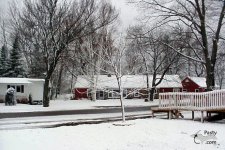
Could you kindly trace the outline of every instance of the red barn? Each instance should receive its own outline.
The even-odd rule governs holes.
[[[188,92],[204,92],[207,87],[206,84],[206,78],[202,77],[188,77],[190,76],[186,77],[186,78],[182,80],[183,91]]]

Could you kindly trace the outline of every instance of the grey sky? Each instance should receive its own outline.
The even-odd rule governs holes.
[[[0,0],[0,10],[1,16],[4,12],[5,14],[6,9],[8,4],[7,5],[8,1],[9,0]]]
[[[122,26],[122,29],[124,29],[128,27],[130,25],[134,24],[135,20],[134,18],[136,17],[137,13],[136,8],[132,6],[126,4],[126,0],[110,0],[112,1],[112,5],[113,5],[119,10],[120,14],[120,18]],[[0,12],[1,16],[5,17],[7,14],[7,10],[9,2],[11,2],[14,0],[0,0]],[[23,0],[16,0],[17,3],[21,4]]]
[[[123,28],[127,28],[128,26],[136,24],[135,23],[135,17],[137,16],[137,12],[135,7],[127,4],[126,1],[128,0],[111,0],[113,5],[119,10],[120,14],[121,24],[122,22]]]

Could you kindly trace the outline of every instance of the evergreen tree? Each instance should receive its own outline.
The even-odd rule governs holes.
[[[8,61],[7,52],[8,54],[7,46],[4,44],[1,49],[0,58],[0,77],[4,77],[6,72],[8,69],[9,68]]]
[[[44,59],[38,46],[35,46],[34,50],[32,54],[33,58],[32,56],[31,62],[29,67],[29,71],[28,73],[29,77],[36,78],[44,78],[45,76],[44,72],[45,73],[46,72],[45,69],[46,67],[44,61],[43,61]]]
[[[21,58],[22,58],[20,48],[19,40],[19,36],[17,35],[16,35],[14,40],[12,49],[10,55],[10,59],[9,64],[10,66],[5,75],[5,76],[10,77],[24,77],[26,76],[25,71],[23,67],[22,61]]]

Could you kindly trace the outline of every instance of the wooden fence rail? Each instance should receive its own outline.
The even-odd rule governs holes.
[[[171,110],[175,109],[186,110],[207,111],[214,110],[220,110],[225,109],[225,90],[216,90],[214,91],[198,93],[190,93],[182,92],[164,93],[160,93],[159,96],[159,108],[162,109],[167,109]]]

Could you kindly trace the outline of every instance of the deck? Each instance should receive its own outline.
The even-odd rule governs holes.
[[[185,111],[192,111],[192,119],[194,119],[194,112],[197,111],[201,111],[201,122],[204,122],[204,113],[202,112],[207,112],[207,115],[211,115],[211,113],[214,113],[225,112],[225,90],[217,90],[213,91],[200,93],[186,93],[182,92],[166,93],[160,93],[159,96],[159,106],[152,109],[153,117],[155,113],[162,112],[166,112],[168,113],[168,117],[170,120],[173,116],[173,113],[177,118],[180,113],[178,112]]]

